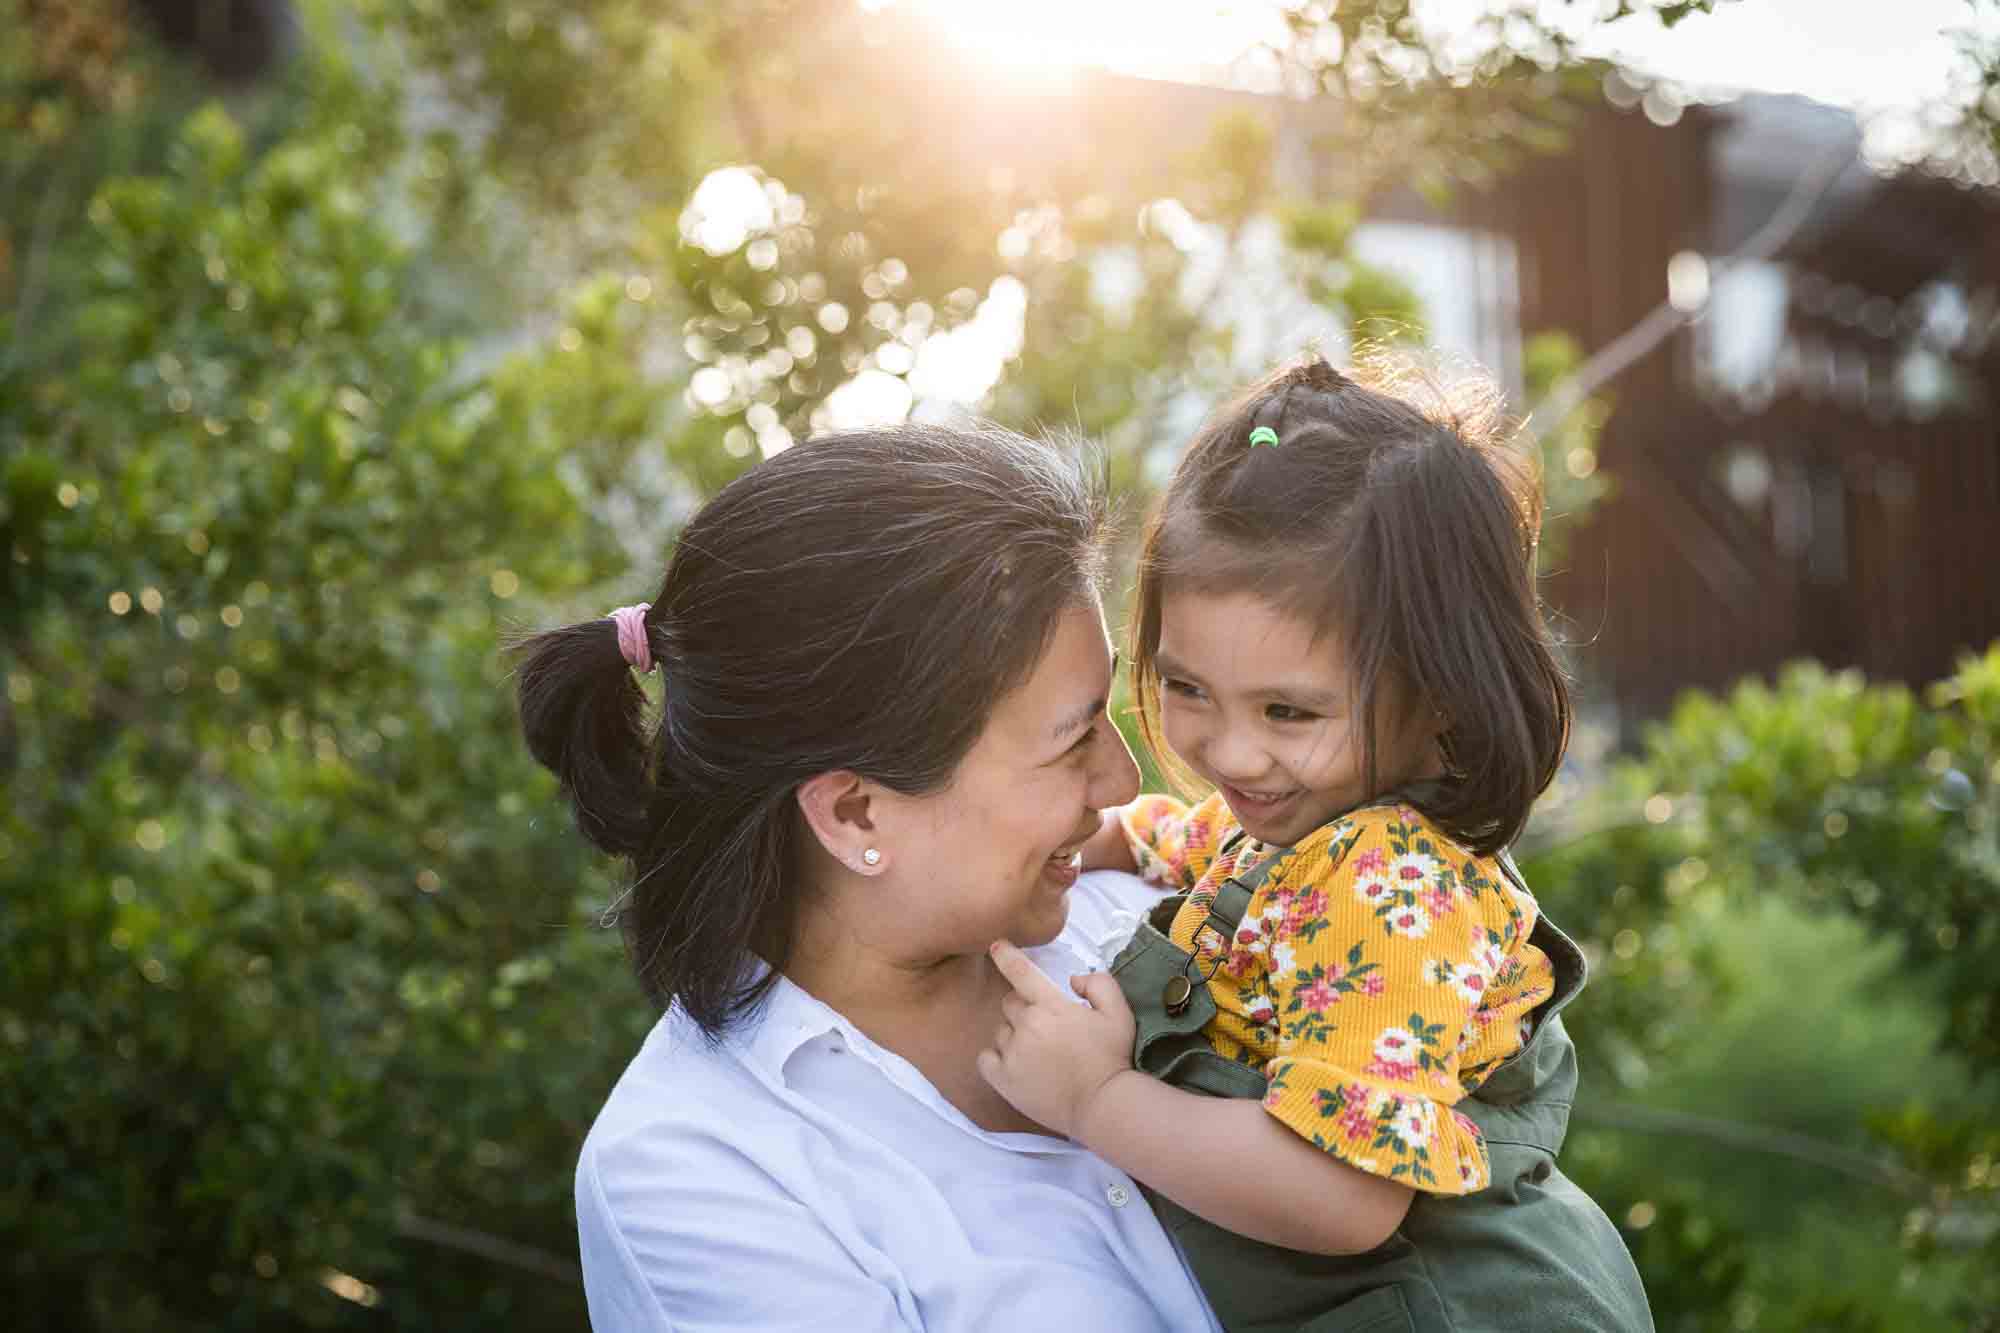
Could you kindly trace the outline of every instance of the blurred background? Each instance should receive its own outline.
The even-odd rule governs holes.
[[[1551,494],[1545,586],[1586,704],[1575,748],[1522,850],[1530,881],[1596,966],[1572,1025],[1586,1069],[1565,1163],[1624,1228],[1666,1330],[2000,1329],[2000,318],[2000,5],[1983,0],[1315,0],[1300,4],[1087,0],[0,0],[0,1269],[16,1329],[583,1328],[569,1189],[582,1132],[653,1018],[600,914],[617,892],[517,740],[500,642],[645,596],[691,507],[754,462],[828,427],[970,413],[1101,440],[1129,532],[1215,395],[1314,341],[1336,360],[1358,338],[1429,345],[1498,379],[1530,426]]]

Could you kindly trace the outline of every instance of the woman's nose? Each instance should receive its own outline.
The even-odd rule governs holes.
[[[1110,732],[1109,743],[1098,745],[1098,753],[1102,756],[1091,775],[1089,801],[1094,809],[1125,804],[1137,797],[1139,790],[1139,770],[1123,735],[1106,715],[1096,722]]]

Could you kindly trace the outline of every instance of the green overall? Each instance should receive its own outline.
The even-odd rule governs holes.
[[[1532,1038],[1455,1108],[1481,1128],[1491,1161],[1490,1185],[1474,1194],[1452,1198],[1418,1192],[1401,1227],[1382,1246],[1358,1256],[1321,1256],[1257,1242],[1229,1233],[1149,1190],[1149,1202],[1184,1254],[1228,1333],[1514,1333],[1627,1333],[1654,1328],[1640,1278],[1612,1222],[1555,1167],[1577,1081],[1575,1050],[1558,1016],[1586,981],[1584,959],[1576,945],[1545,919],[1538,919],[1531,940],[1554,964],[1554,994],[1537,1010]],[[1185,894],[1159,903],[1111,968],[1137,1017],[1135,1062],[1141,1070],[1180,1088],[1216,1096],[1262,1098],[1267,1082],[1259,1070],[1215,1053],[1201,1032],[1217,1008],[1192,959],[1166,934]],[[1223,885],[1206,924],[1229,941],[1275,857]],[[1500,863],[1517,886],[1520,874],[1504,854]],[[1169,986],[1181,1012],[1169,1013]],[[1191,993],[1179,978],[1197,978]]]

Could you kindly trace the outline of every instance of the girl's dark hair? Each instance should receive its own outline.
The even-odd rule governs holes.
[[[1213,592],[1250,590],[1337,638],[1350,676],[1350,711],[1363,735],[1363,781],[1378,795],[1377,731],[1385,714],[1415,706],[1440,713],[1446,777],[1403,786],[1402,793],[1467,848],[1488,855],[1519,837],[1536,798],[1554,777],[1567,744],[1571,712],[1568,687],[1535,597],[1534,566],[1541,511],[1539,478],[1530,459],[1500,438],[1497,394],[1487,385],[1466,383],[1449,390],[1414,365],[1377,356],[1349,377],[1317,357],[1268,376],[1210,418],[1185,453],[1144,539],[1132,639],[1132,679],[1143,731],[1155,750],[1163,750],[1157,664],[1162,592],[1169,585]]]
[[[558,776],[584,835],[603,851],[632,859],[635,878],[620,918],[640,981],[657,1003],[677,1003],[712,1037],[759,1003],[785,965],[800,910],[806,831],[793,794],[809,777],[843,768],[908,795],[942,789],[981,732],[997,700],[1032,673],[1065,610],[1094,601],[1102,563],[1104,493],[1077,450],[1037,443],[994,427],[907,426],[827,435],[784,451],[728,484],[686,524],[644,623],[663,679],[658,721],[647,727],[645,699],[607,618],[544,632],[525,643],[517,688],[522,725],[532,754]],[[770,966],[760,979],[747,974],[752,954]]]

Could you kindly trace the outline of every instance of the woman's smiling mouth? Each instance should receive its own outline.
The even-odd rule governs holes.
[[[1072,844],[1059,850],[1046,859],[1042,873],[1044,880],[1065,890],[1073,885],[1080,874],[1082,857],[1080,844]]]

